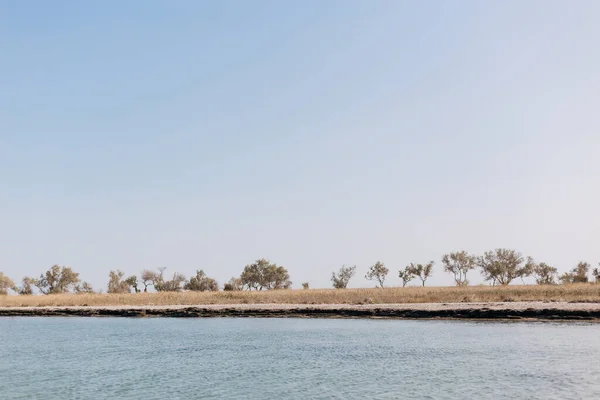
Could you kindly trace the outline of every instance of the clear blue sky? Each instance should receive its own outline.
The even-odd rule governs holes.
[[[452,284],[451,276],[441,272],[441,254],[461,248],[476,253],[505,246],[567,270],[583,259],[595,264],[600,258],[600,2],[594,1],[218,1],[0,1],[0,270],[19,281],[23,275],[38,275],[52,264],[70,265],[97,288],[105,288],[109,269],[121,269],[129,274],[161,266],[189,275],[200,267],[222,283],[260,256],[288,267],[295,287],[308,280],[312,287],[329,287],[330,272],[344,264],[357,264],[359,273],[350,286],[374,286],[363,278],[368,266],[381,259],[391,269],[390,284],[398,284],[397,270],[412,262],[438,261],[432,285]],[[473,272],[471,281],[480,282],[479,272]]]

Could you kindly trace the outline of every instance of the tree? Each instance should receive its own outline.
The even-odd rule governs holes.
[[[193,276],[185,283],[184,288],[185,290],[198,291],[218,291],[219,287],[216,280],[207,276],[203,270],[198,270],[195,276]]]
[[[574,276],[574,282],[577,283],[585,283],[589,282],[588,275],[590,268],[591,270],[591,266],[589,263],[585,262],[579,262],[575,269],[573,270]]]
[[[356,270],[356,266],[347,267],[343,266],[339,269],[338,273],[332,272],[331,280],[334,288],[339,289],[346,289],[350,279],[355,275]]]
[[[130,287],[129,283],[123,280],[124,272],[120,271],[121,270],[113,271],[111,270],[109,273],[108,293],[119,294],[130,293]]]
[[[154,286],[154,284],[157,280],[158,278],[158,274],[154,271],[148,270],[146,269],[142,271],[141,276],[141,282],[144,286],[144,292],[147,292],[148,286]]]
[[[570,272],[564,272],[559,278],[560,282],[563,284],[572,284],[573,282],[573,274]]]
[[[0,272],[0,295],[7,295],[9,290],[19,291],[15,284],[14,281],[7,276],[2,272]]]
[[[283,266],[278,266],[274,263],[270,263],[269,260],[263,259],[258,259],[252,264],[246,265],[240,277],[243,286],[246,286],[250,290],[258,290],[289,289],[293,283],[290,280],[289,272]]]
[[[91,294],[95,293],[90,283],[84,281],[81,285],[77,284],[75,287],[75,293],[80,294]]]
[[[366,280],[376,280],[378,283],[380,288],[383,288],[384,282],[389,271],[384,264],[378,261],[376,264],[372,265],[369,270],[365,276]]]
[[[442,262],[444,266],[444,270],[447,272],[453,273],[455,281],[457,286],[466,286],[470,283],[467,278],[467,274],[470,270],[474,270],[477,266],[477,260],[476,256],[472,255],[465,251],[459,251],[443,255]]]
[[[240,277],[243,286],[244,286],[249,290],[255,289],[256,290],[262,290],[263,286],[261,285],[262,281],[263,283],[262,272],[264,268],[261,263],[257,262],[257,263],[246,265]]]
[[[182,290],[181,286],[186,280],[184,275],[174,272],[172,280],[165,280],[164,276],[164,272],[166,269],[166,267],[161,267],[158,274],[155,278],[153,285],[156,291],[161,292],[178,292]]]
[[[478,258],[478,265],[486,281],[492,281],[501,285],[508,285],[512,280],[529,276],[531,272],[526,265],[523,265],[523,258],[521,254],[515,250],[503,249],[502,248],[486,252],[484,255]]]
[[[594,268],[595,269],[592,272],[593,277],[594,275],[595,283],[600,283],[600,269],[598,268]],[[599,265],[600,267],[600,262]]]
[[[309,282],[304,282],[303,281],[302,286],[304,290],[308,290],[309,288]]]
[[[19,295],[32,295],[33,293],[33,285],[35,285],[35,279],[30,277],[24,277],[22,281],[22,284],[18,291]]]
[[[134,290],[134,293],[139,293],[140,291],[138,287],[138,281],[137,276],[133,275],[131,276],[129,276],[125,281],[129,286],[131,288]]]
[[[41,275],[39,279],[34,281],[35,286],[39,288],[40,292],[44,294],[52,294],[67,293],[73,290],[80,281],[79,274],[74,272],[70,267],[61,266],[57,265],[53,265],[46,273]]]
[[[408,267],[410,274],[419,278],[422,282],[422,286],[424,287],[427,279],[432,275],[432,269],[435,261],[431,261],[426,264],[417,264],[411,263]]]
[[[560,279],[563,284],[578,283],[585,283],[589,282],[588,275],[591,266],[589,263],[581,261],[580,263],[569,272],[562,275]]]
[[[144,286],[144,292],[147,292],[149,286],[153,286],[157,292],[176,292],[182,290],[182,284],[186,280],[184,275],[175,272],[171,280],[165,280],[165,275],[166,267],[158,267],[158,272],[145,269],[141,274],[141,282]],[[132,285],[133,281],[129,284]],[[136,286],[137,284],[137,278],[136,280]]]
[[[399,276],[402,280],[403,284],[402,286],[405,287],[414,277],[414,276],[411,271],[410,266],[406,266],[404,270],[399,270]]]
[[[282,266],[276,266],[275,264],[271,264],[266,270],[264,275],[265,279],[264,283],[266,288],[270,290],[273,289],[290,289],[292,284],[288,270]]]
[[[243,290],[243,282],[242,284],[241,278],[237,278],[233,277],[225,284],[224,285],[224,291],[239,291]]]
[[[530,257],[529,256],[525,267],[530,273],[534,278],[537,284],[543,285],[550,284],[554,284],[557,282],[555,280],[558,272],[557,268],[551,266],[545,263],[536,263],[533,258]]]

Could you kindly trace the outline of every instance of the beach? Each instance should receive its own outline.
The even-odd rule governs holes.
[[[511,320],[577,320],[600,321],[600,303],[540,302],[483,302],[479,303],[411,303],[389,304],[236,304],[137,306],[76,306],[44,307],[0,307],[0,317],[150,317],[205,318],[215,317],[254,318],[375,318],[398,319],[453,319],[496,320],[500,319]]]

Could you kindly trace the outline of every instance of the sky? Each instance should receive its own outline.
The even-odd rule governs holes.
[[[296,289],[305,281],[312,287],[331,287],[330,273],[343,265],[357,265],[357,274],[348,287],[374,287],[364,276],[369,266],[380,260],[390,269],[389,285],[399,285],[398,270],[411,263],[437,262],[428,285],[453,285],[452,275],[442,272],[441,255],[461,249],[477,254],[496,248],[512,248],[566,271],[582,259],[596,265],[600,258],[600,2],[540,0],[476,1],[234,1],[157,1],[109,0],[100,2],[0,0],[0,270],[18,282],[24,276],[37,276],[54,264],[69,265],[96,288],[106,290],[109,270],[119,269],[129,274],[163,266],[188,276],[200,268],[222,283],[241,272],[245,265],[264,257],[288,268]],[[468,276],[474,285],[483,281],[475,270]]]

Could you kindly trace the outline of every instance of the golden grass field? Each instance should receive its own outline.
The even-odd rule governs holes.
[[[74,294],[17,296],[0,296],[0,307],[70,306],[110,306],[129,305],[133,306],[158,305],[252,304],[380,304],[403,303],[446,303],[536,301],[571,302],[600,302],[600,284],[574,284],[572,285],[520,285],[500,287],[494,286],[446,287],[419,287],[372,289],[346,289],[342,290],[328,289],[259,291],[213,292],[177,292],[122,294]]]

